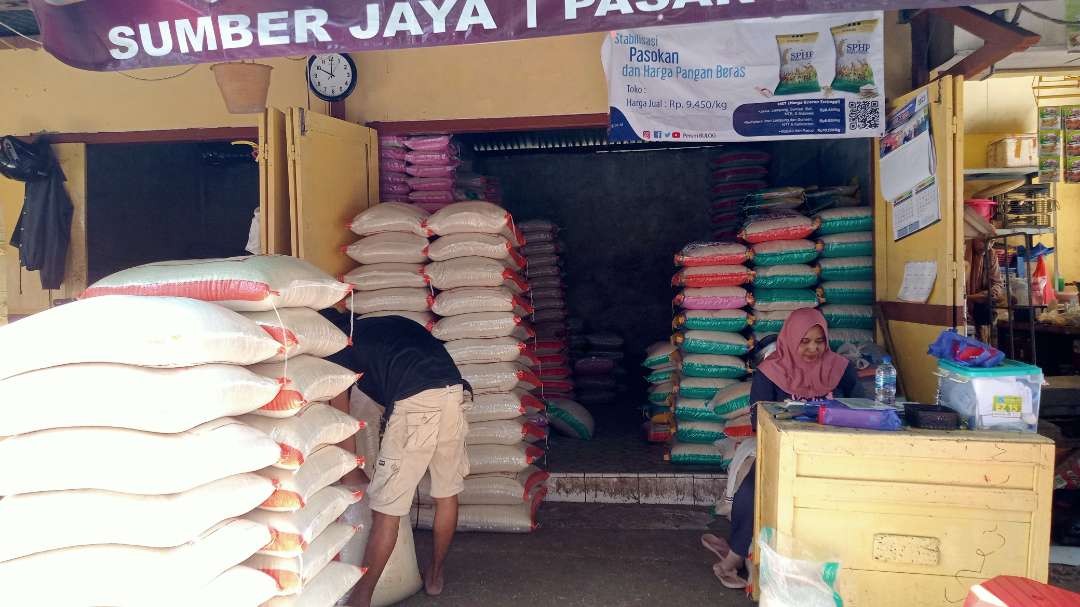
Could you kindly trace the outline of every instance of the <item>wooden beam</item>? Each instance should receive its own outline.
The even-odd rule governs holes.
[[[929,83],[930,79],[930,69],[928,63],[930,39],[930,14],[926,11],[919,11],[910,19],[911,31],[911,66],[912,90],[917,89]]]
[[[609,114],[605,113],[595,114],[575,114],[567,115],[469,119],[423,121],[373,122],[367,124],[382,135],[398,135],[432,133],[446,133],[459,134],[466,133],[519,131],[584,128],[605,128],[609,126]]]
[[[887,301],[880,301],[876,304],[879,305],[889,321],[898,321],[948,327],[956,327],[964,311],[958,306],[951,306],[945,305]]]
[[[954,7],[950,8],[929,9],[933,14],[966,31],[983,39],[985,44],[963,60],[942,73],[942,75],[962,76],[966,79],[971,79],[984,73],[996,63],[1014,53],[1023,51],[1037,44],[1041,38],[1040,35],[971,7]]]
[[[46,132],[22,135],[19,137],[31,139],[39,135],[46,135],[51,143],[121,144],[140,143],[193,142],[207,141],[258,140],[258,127],[214,127],[209,128],[159,130],[143,131],[77,133],[56,133]]]

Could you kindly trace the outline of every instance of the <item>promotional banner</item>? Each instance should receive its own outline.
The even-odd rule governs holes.
[[[494,42],[631,28],[838,11],[949,7],[985,3],[993,0],[373,0],[319,0],[303,2],[296,0],[30,0],[45,49],[70,66],[94,70],[116,70],[280,56]]]
[[[602,57],[608,82],[612,140],[711,142],[786,139],[879,137],[885,130],[883,14],[879,12],[855,12],[618,31],[612,33],[603,44]]]

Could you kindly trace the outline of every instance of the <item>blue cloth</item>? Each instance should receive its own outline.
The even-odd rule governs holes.
[[[960,335],[950,328],[942,331],[940,335],[928,349],[928,353],[936,357],[962,366],[975,367],[992,367],[1000,365],[1005,360],[1005,354],[997,349],[976,339]]]

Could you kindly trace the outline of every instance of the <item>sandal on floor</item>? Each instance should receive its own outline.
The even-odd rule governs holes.
[[[713,570],[714,574],[720,582],[725,588],[736,590],[744,590],[748,584],[746,580],[740,577],[734,572],[724,572],[719,562],[713,565]]]

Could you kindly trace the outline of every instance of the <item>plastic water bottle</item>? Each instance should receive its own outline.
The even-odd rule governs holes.
[[[891,364],[891,357],[886,356],[883,360],[882,364],[877,367],[875,374],[875,399],[878,404],[893,406],[895,403],[897,372],[895,367]]]

